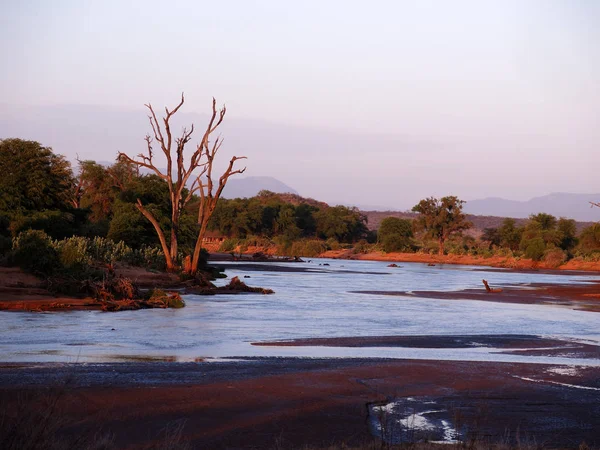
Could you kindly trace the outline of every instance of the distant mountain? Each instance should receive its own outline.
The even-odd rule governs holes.
[[[253,176],[251,177],[239,178],[231,177],[228,181],[222,195],[223,198],[244,198],[256,196],[261,190],[267,190],[276,193],[289,193],[299,195],[297,191],[280,181],[272,177],[262,176]]]
[[[574,219],[580,221],[600,221],[600,209],[596,208],[590,208],[590,201],[600,201],[600,194],[582,194],[560,193],[553,193],[548,195],[533,198],[527,201],[516,201],[493,197],[489,198],[469,201],[465,204],[464,211],[469,214],[491,216],[509,217],[518,218],[525,218],[532,214],[543,212],[559,217],[565,217]]]

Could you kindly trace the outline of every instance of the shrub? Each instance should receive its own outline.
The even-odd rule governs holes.
[[[100,237],[96,237],[88,241],[88,252],[93,260],[107,264],[111,264],[115,262],[120,261],[131,263],[131,261],[135,259],[134,251],[122,241],[115,242],[113,240]],[[144,252],[148,247],[143,246],[138,251]]]
[[[12,249],[12,240],[11,238],[6,236],[0,235],[0,256],[3,256],[8,254]]]
[[[185,306],[185,302],[178,293],[168,293],[159,289],[155,289],[149,293],[149,297],[147,303],[152,306],[156,307],[167,308],[181,308]]]
[[[559,248],[552,248],[546,250],[544,254],[544,261],[548,266],[552,268],[556,268],[563,264],[567,260],[567,256],[565,252]]]
[[[396,233],[392,233],[384,236],[381,241],[381,246],[384,252],[388,253],[393,252],[399,252],[406,251],[410,250],[411,246],[410,238]]]
[[[524,256],[535,261],[540,261],[544,255],[545,249],[546,251],[546,246],[543,239],[538,237],[533,239],[529,241],[525,247]]]
[[[327,247],[324,241],[315,239],[309,240],[302,240],[294,242],[291,247],[291,255],[296,256],[316,257],[327,250]]]
[[[12,258],[15,264],[27,271],[35,274],[44,275],[49,275],[61,268],[61,264],[58,253],[55,249],[50,238],[45,232],[38,230],[28,230],[19,234],[13,241],[13,249]]]
[[[371,250],[373,246],[372,245],[368,243],[366,239],[360,239],[355,245],[353,249],[353,254],[367,253]]]
[[[224,240],[221,244],[219,248],[219,252],[223,252],[226,253],[234,251],[238,245],[238,239],[229,238]]]
[[[92,263],[92,259],[89,254],[88,247],[89,240],[87,238],[79,237],[72,237],[70,238],[53,242],[53,246],[58,253],[62,266],[66,268],[84,268]]]
[[[339,242],[334,238],[330,238],[325,241],[328,250],[340,250],[341,248],[341,246]]]

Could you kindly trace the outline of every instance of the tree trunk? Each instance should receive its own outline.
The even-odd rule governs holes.
[[[166,268],[168,272],[174,271],[175,268],[173,259],[171,257],[167,243],[163,232],[158,222],[147,209],[144,208],[140,200],[138,198],[138,202],[136,205],[137,209],[151,222],[155,229],[159,238],[162,250],[165,256]]]
[[[198,271],[199,259],[202,246],[202,241],[206,231],[207,223],[202,223],[200,231],[195,246],[190,269],[190,274],[194,274]]]
[[[442,237],[440,237],[439,240],[439,250],[438,254],[440,255],[444,255],[444,243],[445,239]]]
[[[178,253],[178,243],[179,221],[179,217],[173,214],[172,219],[171,229],[170,252],[170,256],[173,261],[177,261]]]

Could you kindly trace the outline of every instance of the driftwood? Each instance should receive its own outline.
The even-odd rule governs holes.
[[[502,289],[500,288],[490,288],[489,284],[488,283],[484,278],[482,281],[484,285],[487,292],[490,293],[498,293],[502,292]]]

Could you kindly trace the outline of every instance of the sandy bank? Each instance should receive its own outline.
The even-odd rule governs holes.
[[[46,289],[42,280],[15,267],[0,267],[0,310],[13,311],[30,311],[35,312],[56,311],[99,310],[106,310],[104,303],[90,297],[81,298],[64,296],[56,296]],[[182,282],[176,274],[161,272],[152,272],[139,267],[123,266],[115,268],[116,275],[130,279],[140,290],[160,289],[170,292],[192,293],[200,295],[255,293],[268,294],[273,292],[266,289],[248,287],[241,280],[234,278],[228,286],[214,288],[208,287],[199,287],[187,282]],[[150,303],[143,300],[111,300],[109,307],[113,308],[132,309],[138,309],[146,307],[154,307]]]
[[[485,258],[484,257],[465,255],[436,255],[416,253],[395,253],[373,252],[362,254],[355,254],[350,250],[332,250],[321,254],[320,257],[338,259],[347,259],[381,261],[398,262],[415,262],[429,264],[451,264],[485,266],[515,269],[518,270],[561,270],[584,271],[600,271],[600,262],[588,262],[572,260],[558,267],[550,266],[543,262],[537,262],[529,259],[521,258],[494,256]]]
[[[536,304],[557,305],[594,312],[600,312],[600,282],[592,282],[588,284],[566,284],[562,285],[550,284],[529,284],[525,286],[516,285],[503,288],[501,292],[487,292],[484,288],[480,289],[467,289],[459,291],[397,291],[381,290],[353,291],[358,294],[371,295],[386,295],[404,297],[428,298],[448,300],[466,300],[489,301],[503,303]]]
[[[320,447],[342,442],[356,444],[372,439],[370,408],[375,404],[383,405],[396,400],[410,408],[406,414],[420,407],[435,411],[449,423],[477,437],[496,441],[518,433],[522,441],[544,443],[546,448],[574,448],[584,441],[593,448],[600,443],[600,368],[567,368],[554,366],[440,361],[329,360],[268,359],[236,362],[197,363],[78,365],[60,367],[53,365],[4,365],[0,367],[0,403],[6,413],[40,406],[40,392],[47,396],[52,393],[45,387],[58,371],[67,375],[56,410],[63,424],[61,429],[64,434],[81,435],[97,429],[113,433],[116,448],[144,448],[162,441],[167,424],[181,424],[182,440],[190,442],[194,448],[297,448],[307,445]],[[31,380],[46,380],[43,390],[31,386]],[[118,375],[127,382],[118,385],[111,382]]]

